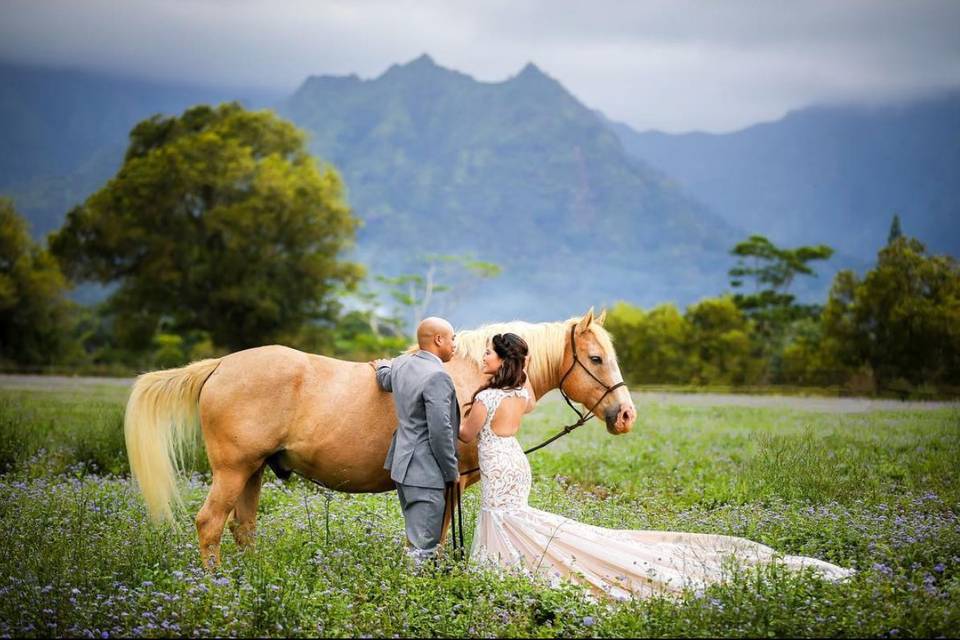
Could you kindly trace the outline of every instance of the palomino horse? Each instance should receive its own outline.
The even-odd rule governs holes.
[[[372,368],[366,363],[347,362],[274,345],[245,350],[219,358],[199,361],[182,368],[145,373],[137,379],[126,407],[124,431],[131,469],[153,519],[173,519],[173,506],[183,507],[177,484],[185,452],[197,443],[196,428],[201,429],[212,472],[212,487],[196,518],[202,564],[207,567],[219,565],[222,530],[232,512],[230,528],[239,546],[252,544],[263,473],[268,464],[283,477],[292,471],[316,480],[329,488],[347,492],[384,492],[395,487],[383,465],[396,422],[392,397],[378,388]],[[456,355],[446,366],[456,385],[458,397],[463,404],[485,380],[479,366],[487,341],[496,333],[513,332],[523,337],[530,345],[531,359],[528,370],[537,398],[558,386],[564,373],[563,390],[572,399],[594,409],[612,435],[630,431],[637,412],[625,386],[607,394],[606,389],[622,380],[610,337],[602,327],[604,314],[595,320],[592,308],[585,316],[561,322],[533,324],[519,322],[489,325],[458,334]],[[477,442],[459,446],[461,471],[477,467]],[[461,490],[479,480],[479,472],[460,478]],[[571,335],[581,364],[575,367]]]

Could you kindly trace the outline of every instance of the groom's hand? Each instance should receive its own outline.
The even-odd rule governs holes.
[[[389,365],[391,361],[384,359],[376,359],[369,362],[370,366],[376,371],[380,366],[385,365]]]

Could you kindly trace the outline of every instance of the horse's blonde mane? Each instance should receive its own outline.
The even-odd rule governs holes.
[[[459,331],[456,335],[456,357],[470,361],[482,368],[482,359],[487,345],[494,335],[501,333],[515,333],[527,342],[531,355],[528,372],[535,387],[541,387],[553,382],[558,382],[559,370],[572,325],[580,321],[581,317],[575,317],[561,322],[551,322],[534,324],[520,321],[488,324],[474,329]],[[612,342],[606,330],[596,322],[592,322],[590,328],[605,351],[610,354],[614,353]]]

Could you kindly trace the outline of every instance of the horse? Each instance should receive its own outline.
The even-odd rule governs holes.
[[[186,455],[198,446],[197,429],[201,432],[212,474],[211,488],[195,519],[202,565],[210,570],[219,565],[222,534],[227,521],[239,549],[253,544],[263,473],[269,465],[281,479],[295,472],[334,490],[357,493],[390,491],[396,487],[383,465],[397,420],[391,395],[378,389],[373,368],[364,362],[348,362],[272,344],[195,362],[184,367],[150,372],[138,376],[125,408],[124,433],[131,471],[153,521],[175,521],[174,510],[184,510],[178,486]],[[524,337],[530,348],[529,376],[537,398],[558,387],[571,399],[593,409],[593,414],[605,421],[609,434],[629,433],[636,416],[634,404],[622,380],[611,338],[602,326],[605,312],[595,319],[592,307],[584,316],[556,322],[534,324],[519,322],[491,324],[457,334],[455,356],[445,366],[455,384],[458,399],[462,406],[487,379],[481,372],[481,359],[489,339],[497,333],[512,332]],[[478,466],[477,441],[457,445],[461,472]],[[460,475],[461,492],[481,478],[479,472]],[[443,526],[443,539],[450,519],[448,514]]]

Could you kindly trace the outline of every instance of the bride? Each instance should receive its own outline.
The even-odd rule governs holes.
[[[586,586],[596,593],[619,599],[672,593],[677,594],[686,587],[700,588],[723,579],[729,561],[745,564],[780,562],[792,569],[810,567],[829,580],[841,580],[854,572],[814,558],[778,555],[771,547],[733,536],[642,530],[613,530],[585,524],[528,506],[531,483],[531,468],[516,437],[523,415],[534,409],[536,400],[525,372],[529,350],[524,340],[513,333],[495,334],[483,357],[483,371],[492,378],[472,395],[458,438],[467,444],[477,437],[481,478],[481,508],[471,549],[471,561],[543,576],[555,585],[563,578]]]

